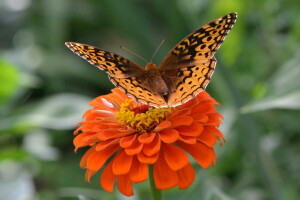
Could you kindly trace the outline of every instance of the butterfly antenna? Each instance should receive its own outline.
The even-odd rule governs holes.
[[[158,51],[161,47],[162,45],[165,41],[165,40],[164,38],[156,50],[152,57],[150,62],[152,63],[152,61],[154,57]]]
[[[120,46],[120,48],[138,57],[147,63],[148,63],[144,58],[140,56],[128,49],[122,46]]]

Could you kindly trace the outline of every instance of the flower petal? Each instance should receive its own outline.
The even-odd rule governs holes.
[[[203,102],[199,104],[194,108],[192,109],[192,113],[200,113],[205,114],[212,113],[216,112],[216,111],[215,107],[211,104],[207,102]]]
[[[154,178],[155,182],[156,188],[161,190],[168,189],[169,189],[176,186],[178,183],[178,178],[176,172],[172,170],[171,169],[166,162],[163,154],[160,154],[158,161],[154,164],[153,171]]]
[[[86,169],[86,164],[87,160],[91,154],[95,151],[95,146],[93,146],[87,151],[86,151],[82,158],[80,162],[80,168],[84,169],[85,167]]]
[[[101,151],[95,151],[88,157],[87,162],[87,168],[93,171],[97,171],[103,166],[107,159],[113,155],[119,148],[119,145],[112,145]]]
[[[123,149],[118,152],[118,153],[114,158],[112,162],[113,162],[113,166],[112,167],[114,175],[120,175],[127,174],[129,171],[131,167],[132,161],[132,157],[134,156],[129,156],[125,153],[124,149]]]
[[[133,133],[135,131],[132,129],[125,130],[117,129],[106,129],[108,130],[104,130],[98,133],[97,135],[99,139],[104,141],[110,139],[116,138],[120,138],[126,136],[127,136]]]
[[[132,166],[129,173],[129,176],[132,182],[137,183],[142,182],[147,180],[148,176],[148,164],[142,163],[140,163],[136,156],[133,159]]]
[[[111,145],[116,144],[119,142],[119,139],[111,139],[113,140],[109,140],[101,142],[96,145],[96,151],[100,151],[106,148]]]
[[[199,139],[197,140],[205,144],[210,147],[213,147],[216,143],[216,137],[208,131],[206,130],[204,130],[201,135],[199,135],[197,139]]]
[[[187,125],[187,126],[192,124],[193,120],[193,118],[189,116],[182,116],[184,117],[179,117],[175,119],[171,122],[172,124],[171,128],[172,127],[173,128],[178,126]]]
[[[187,116],[185,115],[190,115],[191,111],[191,110],[190,108],[186,108],[184,109],[180,109],[176,110],[173,112],[172,113],[167,119],[167,120],[171,120],[176,118],[178,117]]]
[[[87,169],[85,174],[85,178],[86,182],[91,183],[90,180],[90,178],[98,171],[94,171]]]
[[[143,147],[143,144],[139,143],[138,139],[135,139],[131,146],[125,149],[126,154],[129,155],[134,155],[139,153],[139,151],[140,153]]]
[[[152,164],[156,162],[159,156],[159,153],[157,153],[151,156],[146,156],[143,152],[139,152],[141,153],[137,154],[138,160],[142,163]]]
[[[221,131],[220,132],[217,128],[210,126],[206,126],[203,128],[207,131],[208,131],[214,135],[221,143],[222,146],[223,142],[224,140],[224,142],[226,141]]]
[[[163,130],[159,132],[158,133],[160,140],[164,142],[165,143],[173,143],[178,140],[179,136],[179,134],[177,130],[173,129],[166,129],[164,130]]]
[[[190,115],[194,120],[195,122],[200,123],[207,123],[209,119],[207,115],[206,114],[198,113],[194,113]]]
[[[191,125],[187,126],[180,126],[175,129],[179,132],[179,135],[189,136],[196,137],[200,135],[201,134],[203,130],[203,126],[201,124],[193,122]]]
[[[204,144],[198,142],[195,144],[194,145],[186,144],[182,142],[178,141],[177,144],[187,151],[202,167],[206,169],[209,168],[212,163],[213,162],[215,153],[213,149],[209,147]]]
[[[156,134],[152,132],[151,133],[147,133],[141,134],[138,138],[138,139],[140,143],[145,143],[143,144],[147,143],[151,143],[155,137]]]
[[[164,154],[165,160],[169,167],[174,171],[176,171],[183,168],[184,167],[189,163],[189,160],[187,154],[180,148],[179,147],[172,144],[165,144],[164,147]]]
[[[178,181],[179,179],[178,183],[179,189],[185,189],[189,187],[193,182],[195,178],[195,172],[193,167],[189,162],[185,167],[178,171],[177,170]]]
[[[151,156],[158,152],[159,152],[159,151],[161,147],[161,143],[159,138],[155,133],[155,137],[153,141],[149,144],[144,144],[143,149],[143,153],[147,156]]]
[[[167,120],[164,121],[158,125],[155,129],[155,131],[157,131],[165,129],[170,127],[171,126],[171,122]]]
[[[188,136],[181,135],[180,137],[179,135],[179,141],[183,141],[184,143],[191,144],[196,144],[197,140],[197,138]]]
[[[134,194],[133,191],[132,183],[128,175],[120,175],[119,177],[118,175],[117,185],[120,192],[126,196],[132,196]]]
[[[74,138],[73,143],[76,148],[75,149],[75,153],[78,149],[78,148],[86,146],[97,141],[95,137],[95,133],[93,132],[84,132],[86,133],[82,133],[78,135]]]
[[[196,106],[196,104],[197,106],[199,102],[198,98],[194,98],[185,103],[180,106],[181,109],[188,108],[192,108]],[[200,97],[202,92],[200,93],[195,97]],[[204,90],[203,92],[205,92]]]
[[[104,190],[108,191],[108,192],[112,193],[113,191],[114,182],[116,181],[117,176],[114,175],[112,169],[112,164],[114,163],[110,162],[105,168],[102,173],[101,176],[100,183]]]
[[[127,137],[122,137],[120,140],[120,146],[123,148],[127,148],[132,145],[132,144],[136,138],[136,134],[132,134],[134,135],[125,136]]]

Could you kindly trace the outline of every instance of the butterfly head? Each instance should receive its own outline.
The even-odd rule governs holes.
[[[147,71],[156,70],[157,67],[154,63],[150,62],[148,64],[147,62],[146,69]]]

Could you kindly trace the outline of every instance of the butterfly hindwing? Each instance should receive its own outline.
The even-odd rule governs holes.
[[[164,76],[167,83],[170,89],[170,93],[168,99],[168,105],[172,107],[183,104],[184,103],[196,96],[199,92],[204,91],[206,87],[210,80],[215,68],[216,63],[216,59],[214,57],[205,63],[190,66],[179,68],[173,70],[169,70],[168,72],[170,76]]]
[[[152,86],[148,78],[145,73],[145,75],[136,76],[125,78],[123,78],[109,77],[111,82],[117,87],[121,89],[125,92],[125,94],[135,99],[136,101],[144,103],[151,106],[160,107],[167,107],[166,101],[164,99]]]
[[[75,53],[86,60],[93,65],[104,71],[113,77],[123,78],[128,77],[139,75],[145,73],[145,69],[140,66],[137,64],[123,57],[113,53],[100,49],[96,47],[84,44],[77,43],[71,42],[66,42],[66,45]]]
[[[206,24],[195,31],[189,35],[176,45],[169,53],[164,59],[159,66],[160,71],[165,71],[171,69],[175,66],[180,66],[180,64],[184,64],[192,62],[195,64],[205,63],[206,62],[213,57],[215,53],[218,49],[224,40],[226,36],[231,29],[235,22],[237,18],[237,13],[231,13],[224,16],[216,19]]]

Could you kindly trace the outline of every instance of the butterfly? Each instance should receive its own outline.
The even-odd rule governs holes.
[[[159,107],[174,107],[183,104],[193,98],[199,93],[204,90],[210,81],[216,65],[216,59],[214,55],[223,42],[226,36],[233,26],[237,18],[237,13],[231,13],[216,19],[202,26],[178,43],[168,54],[158,66],[150,62],[144,68],[137,64],[119,55],[89,45],[72,42],[66,42],[67,47],[75,53],[86,60],[93,65],[107,73],[111,82],[117,87],[124,91],[126,95],[131,97],[138,102],[144,103],[150,106]]]

